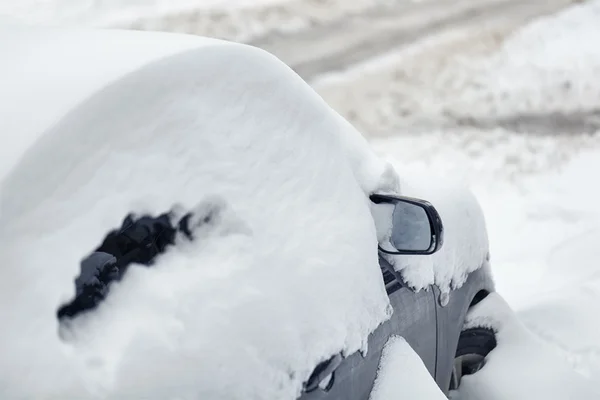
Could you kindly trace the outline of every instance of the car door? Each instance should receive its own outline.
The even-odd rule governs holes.
[[[389,298],[394,310],[392,317],[376,329],[370,336],[368,340],[368,350],[365,354],[358,352],[342,359],[337,355],[325,355],[332,358],[316,367],[312,382],[322,380],[321,386],[301,395],[301,400],[339,400],[364,400],[368,399],[376,377],[382,351],[390,336],[398,335],[404,337],[423,361],[429,372],[434,376],[435,374],[437,351],[437,333],[436,304],[433,290],[414,291],[404,282],[400,274],[394,271],[392,266],[383,259],[379,259],[383,278]]]

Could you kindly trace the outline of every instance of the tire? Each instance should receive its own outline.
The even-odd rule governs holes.
[[[459,339],[455,356],[455,360],[449,387],[449,391],[456,390],[460,387],[460,383],[463,376],[474,374],[482,368],[485,364],[485,359],[490,352],[495,348],[497,343],[494,331],[487,328],[471,328],[461,332]]]

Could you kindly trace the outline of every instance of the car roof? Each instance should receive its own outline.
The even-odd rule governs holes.
[[[2,145],[0,149],[0,178],[4,175],[25,150],[45,131],[60,120],[70,110],[99,90],[128,73],[158,59],[189,49],[215,44],[215,40],[190,36],[152,33],[148,32],[45,28],[40,28],[14,24],[6,25],[0,24],[0,53],[3,59],[0,65],[0,74],[3,78],[0,99],[0,130],[2,137]]]
[[[12,79],[13,104],[3,93],[2,111],[11,115],[9,142],[14,152],[0,185],[0,304],[13,304],[12,309],[0,308],[0,318],[8,328],[0,342],[0,383],[7,397],[87,398],[87,383],[97,384],[117,398],[148,398],[182,397],[248,399],[296,398],[304,381],[323,358],[341,351],[352,353],[362,347],[369,333],[389,316],[388,302],[378,265],[376,232],[366,193],[380,186],[385,164],[371,154],[355,129],[334,112],[302,79],[272,55],[250,46],[184,36],[96,31],[23,34],[13,52],[22,54],[3,71]],[[129,212],[158,214],[177,206],[187,210],[220,209],[217,223],[198,233],[198,243],[178,246],[162,258],[151,272],[136,268],[97,310],[73,326],[72,341],[61,339],[56,331],[56,309],[73,294],[73,282],[81,261]],[[23,384],[23,375],[36,384]]]

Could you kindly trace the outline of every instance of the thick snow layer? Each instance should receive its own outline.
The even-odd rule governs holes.
[[[255,6],[261,6],[285,2],[290,0],[155,0],[111,0],[105,1],[93,0],[84,2],[71,0],[22,0],[18,1],[8,0],[1,0],[0,5],[0,14],[16,17],[21,20],[36,23],[43,23],[60,24],[71,23],[92,25],[107,23],[115,20],[134,19],[144,16],[166,14],[183,10],[199,9],[204,10],[217,8],[222,9]]]
[[[446,396],[441,391],[429,373],[422,361],[406,341],[401,337],[395,336],[390,338],[386,344],[381,358],[376,380],[372,391],[369,400],[393,400],[399,397],[407,399],[432,400],[445,400]]]
[[[152,52],[123,63],[104,41],[114,44],[118,33],[95,33],[94,49],[105,55],[102,77],[76,70],[86,68],[80,35],[60,41],[62,58],[49,62],[55,75],[61,61],[65,70],[60,80],[42,80],[35,76],[44,74],[45,63],[29,63],[26,76],[52,86],[30,85],[44,94],[32,104],[39,110],[44,99],[55,112],[43,118],[53,126],[41,135],[45,127],[29,124],[22,130],[2,131],[4,141],[21,153],[7,169],[0,187],[0,317],[3,327],[0,337],[0,383],[3,398],[84,398],[207,399],[293,399],[319,360],[340,351],[353,352],[362,347],[368,334],[390,315],[378,264],[376,232],[366,193],[395,185],[392,170],[361,145],[363,139],[322,101],[297,75],[267,53],[250,47],[196,39],[196,44],[174,44],[159,58]],[[188,209],[216,206],[222,211],[217,225],[200,233],[197,242],[180,245],[163,256],[154,269],[133,268],[99,308],[59,336],[56,308],[73,295],[73,281],[82,258],[130,212],[161,213],[176,205]],[[15,110],[8,106],[28,82],[1,92],[2,110]],[[76,96],[69,87],[80,83],[87,88]],[[25,145],[16,132],[27,132]],[[76,81],[65,78],[72,67]],[[120,51],[132,50],[125,39]],[[59,108],[51,105],[55,94]],[[156,36],[144,36],[154,44]]]
[[[329,0],[325,2],[310,0],[104,0],[77,1],[73,0],[0,0],[0,20],[2,15],[23,22],[37,24],[67,26],[106,27],[186,33],[238,41],[246,41],[273,31],[286,32],[309,29],[313,26],[342,20],[355,14],[376,8],[404,2],[404,0]]]
[[[530,332],[523,324],[500,295],[495,293],[490,295],[470,311],[465,326],[483,326],[492,328],[496,331],[497,347],[487,357],[485,366],[474,375],[463,377],[459,393],[451,398],[460,400],[479,399],[501,400],[510,399],[600,399],[600,391],[597,386],[566,365],[556,350]]]
[[[0,70],[2,90],[0,100],[0,131],[4,140],[0,149],[0,180],[26,149],[49,127],[57,123],[66,113],[80,102],[116,79],[146,64],[182,51],[210,44],[209,40],[188,36],[164,34],[112,31],[42,29],[0,24],[0,52],[2,59]]]

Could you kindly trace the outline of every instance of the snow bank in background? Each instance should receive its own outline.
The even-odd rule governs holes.
[[[488,59],[481,62],[467,63],[464,73],[470,78],[459,98],[454,98],[453,110],[463,110],[472,108],[470,114],[504,114],[597,108],[600,98],[600,86],[597,78],[600,73],[600,53],[597,45],[600,41],[600,0],[590,0],[574,6],[556,15],[540,19],[520,30],[510,37],[503,45],[501,50]]]
[[[137,29],[182,32],[247,42],[254,38],[271,32],[284,33],[293,32],[336,21],[341,21],[354,15],[379,7],[385,7],[391,4],[401,3],[406,0],[355,0],[351,1],[343,0],[328,0],[324,2],[309,0],[286,0],[260,6],[242,7],[211,10],[194,9],[166,12],[153,15],[139,15],[135,18],[117,20],[112,23],[119,26],[130,27]]]
[[[554,249],[561,246],[565,239],[580,237],[600,224],[600,214],[597,205],[600,200],[600,190],[589,183],[594,181],[594,171],[600,170],[600,136],[561,135],[549,137],[521,135],[499,130],[493,131],[464,130],[460,132],[443,131],[421,136],[401,136],[371,143],[378,154],[392,161],[396,169],[406,176],[421,176],[432,171],[442,179],[469,185],[478,198],[485,215],[498,290],[514,305],[520,303],[518,298],[531,296],[531,286],[537,286]],[[511,270],[504,275],[504,268]]]
[[[297,75],[271,56],[254,48],[197,39],[197,50],[178,51],[129,74],[117,56],[102,61],[122,68],[122,75],[109,80],[29,147],[0,187],[0,317],[4,327],[0,336],[0,383],[3,398],[85,398],[206,399],[294,399],[314,367],[327,356],[342,350],[349,354],[363,347],[368,334],[390,315],[389,305],[378,266],[376,233],[364,187],[375,190],[380,183],[377,171],[387,171],[384,162],[351,163],[360,154],[373,154],[361,148],[358,133],[340,119]],[[66,342],[59,339],[56,309],[72,295],[72,282],[81,259],[131,211],[158,214],[178,204],[186,210],[215,197],[225,216],[213,230],[203,231],[195,244],[181,245],[164,255],[153,269],[133,268],[96,311],[76,322]],[[72,35],[73,46],[61,41],[65,70],[78,58],[79,35]],[[109,55],[100,42],[120,43],[112,34],[98,34],[94,47]],[[61,94],[62,81],[48,81],[55,94]],[[11,101],[12,92],[2,91],[2,103]],[[3,132],[8,144],[18,132]],[[35,62],[42,75],[45,64]],[[354,149],[350,160],[345,149]]]
[[[597,336],[600,331],[600,322],[597,317],[598,302],[600,298],[600,279],[598,271],[598,251],[586,247],[585,256],[580,258],[576,252],[570,253],[571,262],[561,265],[561,274],[550,275],[555,280],[562,278],[568,282],[572,279],[578,279],[577,283],[568,283],[559,288],[555,285],[554,290],[550,290],[546,293],[540,293],[525,306],[521,306],[519,310],[519,318],[531,331],[550,346],[554,347],[561,357],[562,361],[597,385],[600,380],[600,344]],[[581,264],[594,267],[594,271],[577,271]],[[549,284],[550,276],[544,276],[539,283],[543,286]],[[596,234],[593,238],[595,244],[600,238],[600,234]],[[566,271],[571,272],[574,276],[565,277]],[[592,259],[588,256],[597,257]]]
[[[442,393],[424,365],[423,362],[406,341],[402,337],[394,336],[389,339],[385,347],[381,358],[376,380],[372,391],[369,400],[394,400],[400,398],[426,400],[446,400],[446,396]]]
[[[452,399],[468,400],[475,399],[505,400],[510,399],[518,400],[535,399],[555,400],[574,399],[600,399],[600,392],[594,384],[568,367],[553,348],[528,331],[511,309],[498,294],[491,294],[474,308],[467,316],[466,327],[481,326],[493,328],[496,332],[498,345],[487,357],[485,366],[476,374],[463,377],[458,395],[453,395]]]
[[[343,0],[329,0],[325,2],[309,0],[140,0],[133,1],[115,0],[102,1],[94,0],[86,2],[67,0],[53,0],[41,2],[33,0],[22,1],[0,0],[0,16],[4,14],[26,22],[40,24],[130,28],[135,29],[187,33],[238,41],[248,41],[252,38],[274,31],[281,32],[290,32],[346,18],[352,15],[377,7],[385,7],[391,4],[404,2],[406,0],[354,0],[350,2]]]
[[[145,16],[153,16],[166,14],[184,10],[196,9],[207,10],[218,8],[223,9],[230,9],[265,6],[285,2],[290,0],[132,0],[102,0],[81,1],[71,0],[51,0],[47,1],[33,0],[0,0],[0,15],[6,15],[14,17],[20,20],[32,23],[68,24],[85,25],[100,25],[124,19],[135,19]]]
[[[497,126],[500,118],[522,114],[542,113],[542,124],[545,114],[560,111],[567,113],[577,110],[596,110],[600,100],[600,86],[597,77],[600,73],[600,55],[596,44],[600,42],[600,0],[590,0],[570,7],[554,15],[538,19],[520,29],[517,16],[512,20],[505,18],[485,26],[466,24],[444,34],[427,37],[375,60],[371,60],[347,73],[335,74],[316,83],[317,89],[330,105],[341,113],[364,133],[370,135],[394,135],[408,131],[431,131],[443,126]],[[553,121],[547,119],[545,132],[551,131]]]
[[[596,149],[600,146],[600,136],[575,134],[537,135],[520,134],[504,129],[476,129],[472,128],[446,129],[437,128],[425,134],[417,134],[407,133],[388,138],[371,141],[371,145],[378,154],[389,159],[396,167],[398,171],[403,171],[407,168],[420,171],[431,170],[445,179],[457,180],[471,186],[475,185],[480,189],[478,195],[510,188],[518,196],[524,191],[528,191],[529,178],[534,182],[536,176],[548,174],[544,181],[550,183],[554,173],[558,173],[583,150]],[[574,173],[589,178],[589,171],[582,169]],[[579,186],[573,185],[575,189],[580,190]]]

